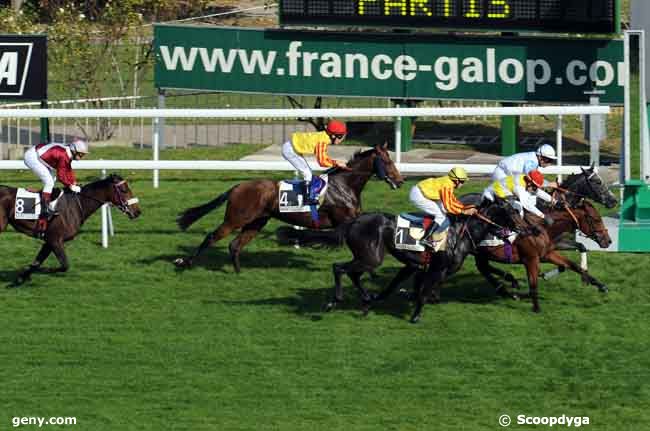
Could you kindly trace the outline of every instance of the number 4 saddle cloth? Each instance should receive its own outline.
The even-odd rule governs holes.
[[[308,194],[306,183],[302,180],[283,180],[278,183],[279,195],[278,193],[279,209],[280,212],[312,212],[312,206],[304,204],[307,200]],[[318,193],[318,199],[319,203],[316,207],[316,210],[322,204],[325,196],[328,184],[328,174],[319,176],[322,186]]]
[[[420,242],[424,237],[427,228],[432,222],[431,217],[426,217],[420,213],[401,213],[397,218],[395,234],[395,247],[399,249],[422,252],[427,248]],[[443,229],[435,231],[431,236],[430,240],[434,243],[433,251],[438,252],[446,249],[448,230],[448,226]]]

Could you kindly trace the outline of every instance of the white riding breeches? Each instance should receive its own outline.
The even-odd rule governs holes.
[[[47,193],[51,193],[56,181],[56,175],[43,163],[41,161],[37,154],[35,147],[30,147],[25,153],[24,158],[24,162],[27,167],[39,177],[43,184],[43,192]]]
[[[292,145],[291,141],[288,141],[283,144],[282,149],[282,156],[301,174],[305,181],[311,181],[312,177],[312,172],[305,158],[295,152]]]
[[[431,200],[425,197],[417,186],[412,186],[409,196],[410,201],[418,208],[434,218],[434,220],[438,226],[437,231],[446,229],[449,226],[450,222],[443,207],[441,202]]]

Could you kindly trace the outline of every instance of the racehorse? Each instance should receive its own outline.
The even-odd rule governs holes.
[[[614,208],[618,202],[616,198],[599,175],[593,163],[588,169],[581,168],[581,173],[570,175],[560,184],[560,188],[553,195],[561,201],[555,208],[565,208],[566,206],[570,209],[584,206],[584,199],[590,199],[603,205],[607,208]],[[549,227],[548,232],[554,242],[556,250],[576,250],[581,253],[586,253],[587,249],[583,244],[576,241],[573,234],[576,227],[571,222]],[[465,204],[479,205],[481,198],[481,193],[470,193],[459,198]],[[493,267],[490,272],[496,273],[511,283],[513,288],[517,288],[518,284],[515,278],[510,274]],[[607,291],[606,287],[595,279],[589,283],[597,286],[601,291]],[[551,211],[551,207],[547,206],[544,202],[540,202],[540,207],[544,213]],[[499,286],[497,290],[507,296],[513,296],[503,286]],[[590,213],[596,212],[595,217],[602,223],[599,213],[594,209]],[[561,272],[565,270],[565,266],[561,265],[556,272]],[[493,279],[486,277],[494,285]],[[598,243],[602,243],[597,239],[591,238]],[[478,260],[477,267],[483,274],[487,273],[478,268]]]
[[[214,231],[207,235],[196,251],[190,256],[176,259],[175,264],[179,267],[190,267],[194,259],[215,242],[225,237],[235,230],[241,229],[238,235],[229,245],[229,252],[235,271],[240,272],[240,252],[259,232],[272,217],[291,224],[306,227],[314,227],[311,213],[280,213],[278,199],[279,189],[278,182],[271,180],[252,180],[238,184],[206,204],[186,210],[180,216],[177,221],[180,228],[185,231],[194,222],[226,202],[227,206],[224,220]],[[400,187],[404,180],[389,155],[386,143],[365,151],[356,153],[347,164],[348,169],[334,168],[328,171],[329,175],[328,187],[322,204],[318,210],[320,228],[334,227],[359,215],[361,211],[361,192],[373,174],[385,181],[394,189]]]
[[[375,270],[382,262],[386,249],[405,265],[382,292],[373,299],[380,300],[386,297],[404,281],[421,269],[427,257],[425,253],[396,250],[394,245],[395,217],[388,215],[367,215],[357,218],[356,232],[365,232],[366,237],[361,237],[348,240],[348,246],[355,257],[352,261],[345,263],[335,263],[333,267],[334,272],[336,293],[334,299],[324,307],[331,310],[342,297],[340,278],[346,272],[361,293],[364,312],[369,308],[371,297],[360,285],[360,278],[363,272]],[[616,199],[597,174],[596,169],[592,166],[578,174],[569,176],[562,185],[567,188],[566,194],[571,195],[572,203],[576,198],[583,202],[585,195],[608,206],[616,206]],[[424,278],[427,282],[425,289],[420,290],[424,275],[419,271],[415,284],[419,299],[411,321],[415,322],[419,320],[423,302],[429,300],[434,285],[443,280],[458,269],[452,263],[456,260],[445,258],[438,261],[434,255],[428,269],[432,276]],[[587,212],[578,212],[581,218],[570,224],[560,223],[555,228],[559,231],[563,229],[573,231],[577,227],[603,245],[610,241],[599,214],[592,208]],[[294,231],[287,229],[277,231],[280,242],[284,241],[307,245],[318,244],[342,244],[341,232]],[[572,262],[556,253],[551,255],[561,267],[579,271],[583,279],[597,286],[602,290],[607,288]],[[466,204],[478,204],[479,194],[468,194],[459,199]],[[515,297],[506,288],[497,290],[501,295]],[[562,210],[555,217],[561,218],[569,215]],[[376,232],[378,236],[373,233],[369,238],[367,232]],[[509,280],[515,284],[514,277],[510,276]],[[366,241],[371,251],[366,251]]]
[[[367,314],[372,300],[380,300],[386,297],[399,283],[424,267],[444,262],[446,275],[450,275],[460,269],[465,258],[484,237],[488,232],[503,229],[502,225],[495,224],[493,220],[497,220],[508,227],[514,229],[512,222],[515,211],[512,207],[498,203],[486,205],[479,209],[479,216],[464,219],[452,217],[452,223],[448,230],[446,250],[435,252],[417,252],[395,248],[396,216],[384,213],[367,213],[330,231],[296,230],[288,227],[278,229],[277,234],[279,243],[313,246],[339,247],[346,243],[353,255],[353,261],[333,264],[333,269],[335,284],[335,295],[324,307],[325,311],[330,311],[343,300],[341,278],[343,274],[347,274],[360,294],[363,314]],[[360,280],[363,272],[374,272],[382,263],[387,252],[406,265],[384,291],[374,298],[362,287]],[[421,305],[416,308],[411,320],[416,323],[421,313]],[[421,278],[415,284],[423,282]]]
[[[480,247],[475,255],[477,268],[496,289],[504,289],[504,293],[511,296],[510,292],[491,275],[496,273],[511,282],[514,289],[518,287],[516,279],[507,273],[490,265],[489,260],[505,263],[520,263],[525,265],[527,273],[530,293],[533,304],[533,311],[540,312],[537,290],[537,283],[541,261],[552,263],[564,269],[570,269],[580,275],[584,283],[594,285],[602,292],[608,292],[607,287],[592,276],[577,264],[558,253],[557,245],[553,239],[566,232],[572,232],[578,229],[585,235],[598,243],[600,247],[607,248],[612,242],[607,230],[598,212],[589,201],[582,199],[573,208],[566,204],[563,209],[561,204],[547,213],[555,220],[553,224],[539,229],[539,234],[518,237],[513,243],[510,251],[506,251],[506,247],[502,245],[494,247]],[[525,215],[531,224],[540,225],[543,219],[532,215]]]
[[[115,206],[131,219],[137,218],[141,213],[137,199],[133,195],[126,180],[114,173],[106,178],[85,185],[78,194],[72,193],[65,193],[59,199],[57,206],[58,215],[51,220],[43,237],[44,243],[33,262],[22,272],[14,282],[15,287],[30,279],[32,273],[39,271],[47,273],[65,272],[70,268],[64,246],[65,242],[74,239],[84,222],[104,204],[109,203]],[[17,189],[9,186],[0,186],[0,232],[4,231],[9,223],[17,231],[30,236],[34,236],[36,220],[22,220],[16,219],[14,214]],[[61,267],[46,270],[40,267],[53,251]]]

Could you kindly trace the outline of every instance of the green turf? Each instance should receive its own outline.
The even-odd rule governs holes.
[[[13,416],[76,416],[77,426],[43,428],[93,430],[497,430],[500,414],[540,416],[590,416],[589,430],[644,430],[650,421],[648,289],[642,280],[649,276],[649,255],[590,253],[591,274],[610,285],[609,295],[581,285],[578,277],[570,273],[541,284],[541,315],[531,314],[529,301],[514,302],[496,297],[474,270],[472,259],[443,289],[443,304],[426,307],[421,324],[408,324],[411,306],[399,297],[379,306],[366,318],[359,318],[357,298],[346,279],[346,303],[340,310],[324,315],[319,309],[332,290],[331,263],[350,259],[348,250],[324,251],[277,247],[273,233],[280,224],[273,221],[242,254],[243,273],[235,275],[227,257],[225,241],[208,251],[192,270],[178,273],[170,261],[194,248],[222,218],[223,208],[207,216],[185,233],[179,233],[173,221],[180,210],[206,201],[252,175],[261,179],[265,173],[162,172],[161,189],[152,189],[149,172],[123,172],[141,201],[142,217],[134,222],[113,210],[116,234],[107,250],[100,249],[99,215],[89,220],[82,234],[67,247],[72,267],[66,275],[36,275],[25,288],[0,291],[0,406],[0,429],[10,429]],[[4,286],[36,254],[38,242],[10,231],[2,234],[0,280]],[[379,181],[371,181],[364,196],[364,210],[398,211],[410,209],[407,196],[413,179],[395,192]],[[377,280],[363,282],[375,290],[386,284],[399,266],[391,257],[379,271]],[[16,185],[28,183],[25,172],[4,174],[0,182]],[[510,429],[547,429],[547,427],[512,425]],[[171,152],[165,156],[182,158],[193,153]],[[509,267],[523,280],[523,268]],[[220,158],[219,152],[199,156]]]

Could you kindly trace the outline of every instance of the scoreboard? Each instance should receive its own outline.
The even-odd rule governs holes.
[[[280,24],[285,25],[317,25],[410,28],[440,28],[452,30],[521,31],[569,33],[615,33],[619,31],[620,0],[280,0]]]

